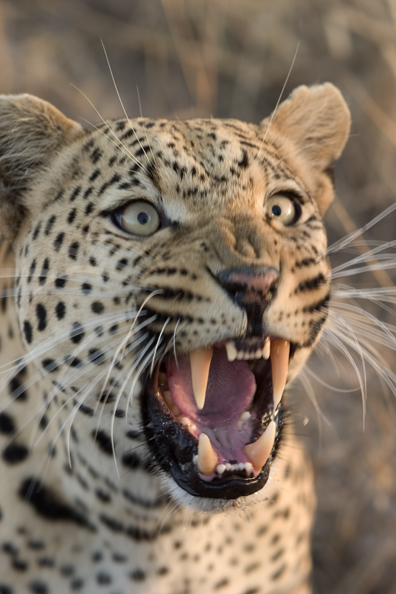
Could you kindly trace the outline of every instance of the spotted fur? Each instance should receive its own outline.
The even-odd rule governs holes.
[[[230,120],[171,121],[143,119],[110,121],[89,132],[42,101],[26,95],[0,97],[0,212],[2,287],[0,310],[0,594],[62,594],[68,592],[123,594],[255,594],[308,593],[310,589],[310,533],[315,505],[310,465],[287,420],[285,403],[278,419],[276,442],[268,463],[265,486],[252,495],[235,498],[200,497],[187,492],[175,482],[160,443],[168,437],[153,427],[146,405],[146,384],[158,361],[232,338],[242,339],[258,332],[292,341],[288,381],[292,381],[311,352],[325,323],[329,290],[329,268],[322,216],[333,198],[331,167],[342,151],[349,131],[349,112],[339,92],[331,84],[298,89],[271,117],[256,125]],[[264,297],[258,313],[250,315],[218,280],[224,270],[270,266],[280,272],[276,289]],[[117,214],[136,199],[148,202],[158,210],[161,223],[158,231],[146,237],[135,236],[117,226]],[[298,201],[302,214],[295,225],[285,226],[264,216],[263,206],[268,197],[280,193]]]

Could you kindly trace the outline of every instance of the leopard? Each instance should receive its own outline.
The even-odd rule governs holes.
[[[323,217],[334,196],[333,168],[349,137],[350,112],[339,90],[330,83],[298,87],[257,125],[227,118],[178,120],[139,118],[104,119],[88,130],[45,101],[27,94],[0,96],[0,594],[304,594],[312,592],[311,531],[317,505],[310,460],[293,427],[289,389],[318,343],[329,313],[331,275]]]

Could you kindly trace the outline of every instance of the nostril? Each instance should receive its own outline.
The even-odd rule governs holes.
[[[247,317],[247,323],[246,336],[261,336],[263,331],[262,326],[264,311],[268,305],[278,284],[279,276],[279,271],[273,267],[265,266],[260,267],[243,267],[224,270],[217,275],[217,279],[221,285],[235,302],[246,311]]]

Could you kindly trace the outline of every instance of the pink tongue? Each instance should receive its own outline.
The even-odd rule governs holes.
[[[255,378],[246,361],[238,360],[229,363],[224,348],[215,347],[211,364],[204,408],[200,411],[196,406],[192,386],[190,360],[188,355],[177,357],[177,364],[174,358],[166,361],[166,370],[168,378],[168,384],[174,404],[180,409],[181,413],[194,421],[199,420],[199,424],[214,427],[218,427],[229,424],[237,419],[253,399],[256,388]]]

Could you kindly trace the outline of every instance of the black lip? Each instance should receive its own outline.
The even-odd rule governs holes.
[[[278,429],[272,456],[267,462],[260,473],[253,478],[232,475],[216,478],[209,482],[201,479],[192,458],[197,454],[197,441],[177,423],[163,402],[162,397],[157,393],[158,379],[158,366],[151,378],[147,377],[145,382],[146,388],[144,396],[141,401],[142,415],[147,442],[156,463],[164,472],[171,474],[178,485],[188,493],[196,497],[231,500],[250,495],[262,489],[268,480],[271,464],[279,446],[281,431],[283,424],[283,410],[280,406],[277,415],[277,423]]]

